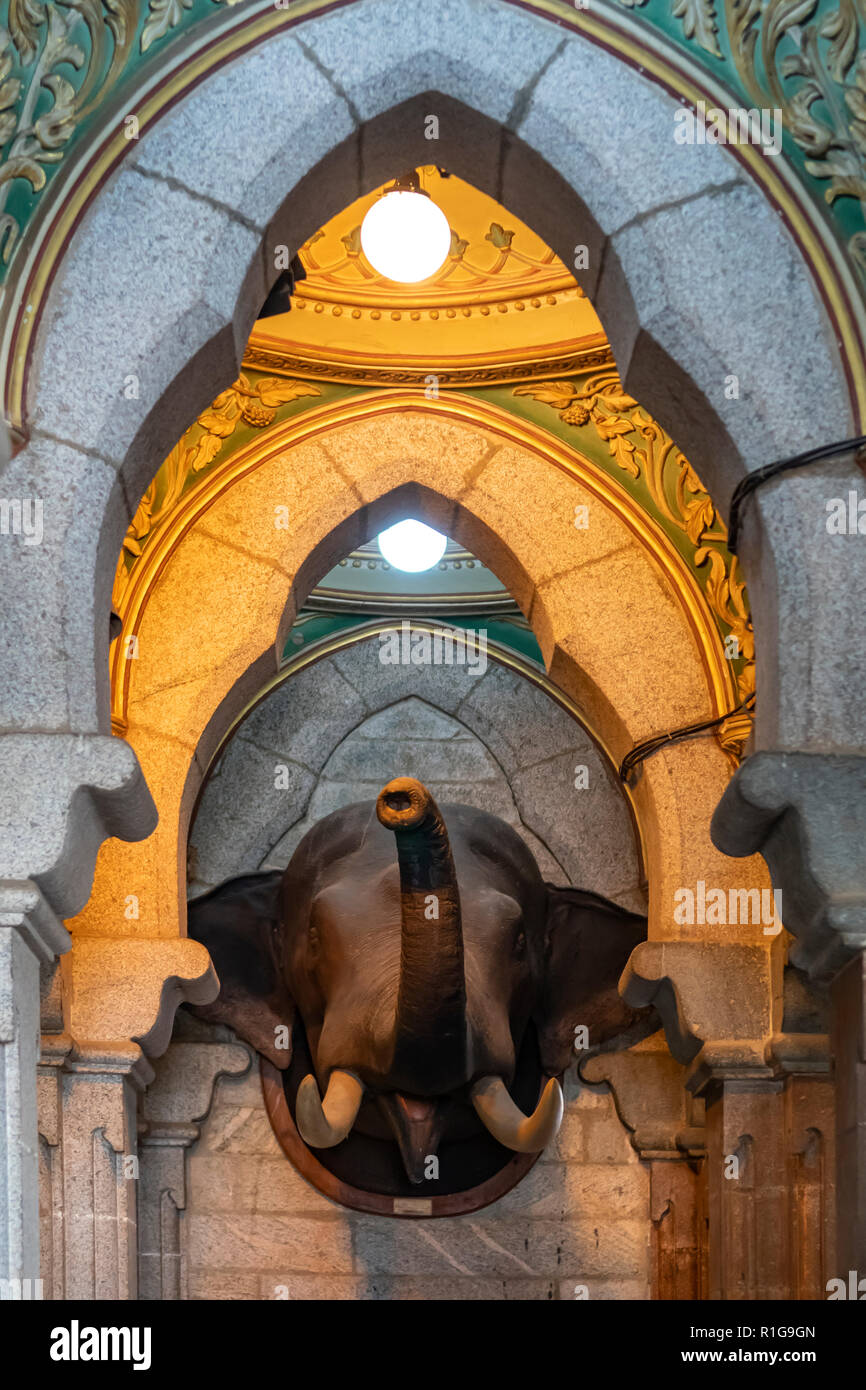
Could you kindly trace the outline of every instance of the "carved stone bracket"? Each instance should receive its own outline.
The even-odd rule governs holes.
[[[33,880],[58,916],[67,920],[82,909],[91,891],[96,856],[103,841],[112,836],[125,840],[140,840],[154,831],[158,816],[134,751],[123,740],[102,735],[21,733],[0,735],[0,875],[8,879]]]
[[[68,1029],[76,1039],[135,1039],[148,1057],[159,1057],[169,1045],[176,1009],[184,1001],[200,1004],[212,1002],[219,992],[219,983],[206,948],[191,939],[166,938],[77,936],[68,968],[70,977]]]
[[[602,1053],[588,1059],[580,1068],[580,1078],[592,1083],[607,1081],[611,1087],[618,1115],[628,1131],[632,1145],[643,1158],[660,1155],[699,1157],[703,1151],[703,1104],[686,1090],[688,1069],[672,1057],[665,1043],[664,1033],[660,1032],[625,1051]]]
[[[745,1072],[757,1076],[770,1074],[765,1057],[766,1040],[774,1033],[771,952],[764,947],[740,943],[649,941],[634,950],[621,980],[621,992],[628,1003],[638,1007],[653,1005],[661,1016],[671,1053],[680,1064],[691,1067],[690,1087],[699,1092],[701,1074],[713,1070]]]
[[[798,939],[790,959],[816,979],[829,980],[860,950],[866,949],[866,757],[760,752],[748,758],[730,782],[714,814],[711,831],[716,847],[735,858],[760,852],[770,867],[775,887],[782,890],[782,915],[786,928]]]

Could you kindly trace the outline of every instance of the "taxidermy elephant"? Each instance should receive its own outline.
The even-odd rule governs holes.
[[[617,982],[633,947],[646,937],[646,920],[592,893],[544,884],[532,853],[513,829],[493,815],[462,805],[439,806],[419,780],[401,777],[387,784],[376,801],[349,805],[323,818],[301,841],[285,873],[250,875],[230,881],[189,904],[189,933],[208,947],[222,985],[217,1002],[191,1010],[206,1020],[227,1024],[280,1069],[288,1067],[293,1023],[300,1014],[315,1075],[306,1075],[297,1093],[295,1121],[302,1138],[314,1150],[333,1147],[349,1136],[363,1102],[375,1101],[394,1133],[410,1182],[419,1182],[444,1133],[479,1123],[506,1149],[533,1154],[544,1148],[557,1133],[564,1107],[558,1077],[574,1058],[575,1029],[585,1026],[591,1049],[627,1044],[659,1027],[650,1010],[632,1011],[618,996]],[[531,1028],[539,1064],[532,1084],[538,1101],[532,1113],[522,1113],[509,1093],[521,1049]]]

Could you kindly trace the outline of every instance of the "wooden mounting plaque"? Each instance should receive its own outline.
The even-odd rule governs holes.
[[[261,1081],[266,1110],[275,1134],[284,1152],[295,1168],[314,1188],[330,1199],[350,1209],[366,1213],[406,1219],[470,1214],[490,1205],[511,1190],[532,1168],[540,1155],[534,1154],[515,1154],[500,1171],[484,1182],[463,1192],[416,1198],[369,1192],[343,1182],[323,1166],[302,1139],[295,1125],[284,1090],[283,1073],[263,1056],[260,1060]]]

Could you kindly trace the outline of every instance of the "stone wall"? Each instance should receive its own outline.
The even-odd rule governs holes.
[[[284,1156],[268,1121],[255,1060],[245,1077],[223,1076],[217,1083],[212,1106],[198,1141],[188,1153],[186,1209],[181,1213],[182,1295],[191,1299],[573,1299],[580,1284],[590,1299],[647,1298],[650,1275],[649,1175],[629,1143],[609,1093],[566,1077],[566,1112],[558,1139],[518,1186],[488,1208],[471,1215],[438,1219],[374,1217],[343,1209],[311,1188]]]
[[[234,875],[268,867],[285,867],[304,832],[336,807],[375,797],[392,776],[420,776],[440,802],[460,802],[488,810],[514,826],[532,850],[546,879],[594,890],[637,912],[647,911],[635,834],[622,786],[584,728],[555,699],[526,678],[491,659],[485,672],[461,667],[388,666],[378,661],[380,642],[373,636],[294,674],[251,711],[224,750],[206,785],[190,835],[193,896]],[[586,768],[587,787],[575,788],[577,767]],[[276,768],[286,770],[276,788]]]

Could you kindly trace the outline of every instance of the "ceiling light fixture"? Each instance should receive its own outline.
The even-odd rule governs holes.
[[[368,261],[379,274],[399,283],[416,283],[430,277],[443,264],[451,248],[451,230],[445,214],[421,187],[417,169],[396,180],[368,210],[361,225],[361,246]]]
[[[431,569],[443,557],[447,544],[447,536],[414,519],[407,519],[383,531],[378,537],[379,550],[385,560],[396,569],[408,573],[418,573]]]

